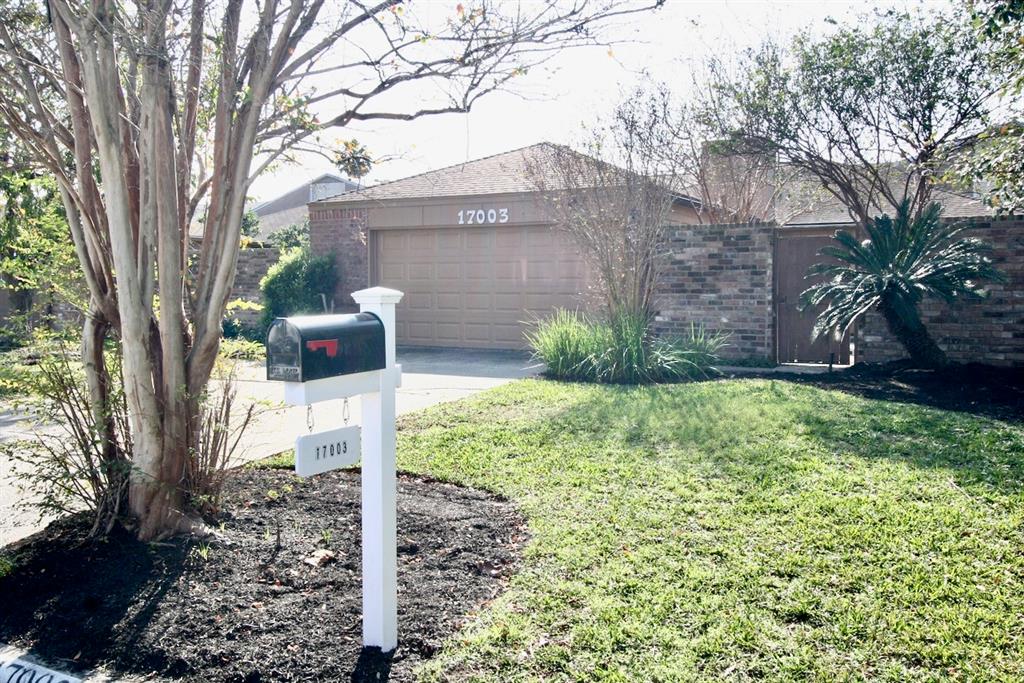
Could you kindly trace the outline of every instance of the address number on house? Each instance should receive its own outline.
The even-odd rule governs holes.
[[[295,473],[303,478],[356,464],[360,458],[360,426],[350,426],[301,436],[296,439],[295,448]]]
[[[487,209],[466,209],[458,211],[458,225],[491,224],[501,224],[509,222],[509,208]]]

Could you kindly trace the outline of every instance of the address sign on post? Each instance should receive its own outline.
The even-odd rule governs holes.
[[[296,440],[295,451],[295,473],[303,478],[356,464],[360,458],[360,426],[349,426],[301,436]]]

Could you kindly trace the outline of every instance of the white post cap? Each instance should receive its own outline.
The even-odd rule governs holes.
[[[361,305],[386,304],[396,304],[400,302],[404,295],[401,291],[378,286],[353,292],[351,295],[355,302]]]

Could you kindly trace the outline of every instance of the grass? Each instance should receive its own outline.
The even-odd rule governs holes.
[[[581,385],[529,380],[405,417],[400,430],[399,467],[503,494],[521,505],[532,535],[522,568],[502,596],[479,611],[420,674],[427,680],[479,681],[1024,680],[1024,430],[1015,425],[911,405],[895,405],[778,381],[754,380],[643,387]]]

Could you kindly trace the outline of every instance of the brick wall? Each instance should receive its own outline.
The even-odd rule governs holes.
[[[260,281],[266,274],[269,268],[277,262],[279,257],[279,250],[275,248],[265,247],[240,248],[234,285],[231,296],[231,300],[240,299],[257,303],[261,303]],[[244,325],[251,325],[256,323],[261,315],[259,311],[238,310],[231,312],[230,316],[236,318]]]
[[[1024,217],[1012,219],[986,219],[977,221],[969,234],[985,241],[993,247],[992,259],[1007,277],[1007,282],[988,285],[989,297],[983,300],[966,300],[950,305],[935,301],[923,302],[922,317],[930,332],[952,360],[960,362],[983,362],[998,365],[1024,365]],[[903,349],[889,334],[881,315],[871,314],[858,326],[855,350],[857,361],[875,362],[905,357]]]
[[[338,269],[338,283],[334,297],[336,312],[356,311],[357,307],[350,297],[352,292],[366,288],[369,284],[368,266],[367,209],[317,208],[310,206],[310,232],[311,246],[314,254],[334,253]]]
[[[686,334],[691,323],[703,323],[707,329],[730,332],[730,346],[722,351],[727,358],[774,357],[774,342],[772,300],[772,224],[737,224],[732,225],[693,225],[674,227],[668,237],[661,274],[655,330],[660,334]]]

